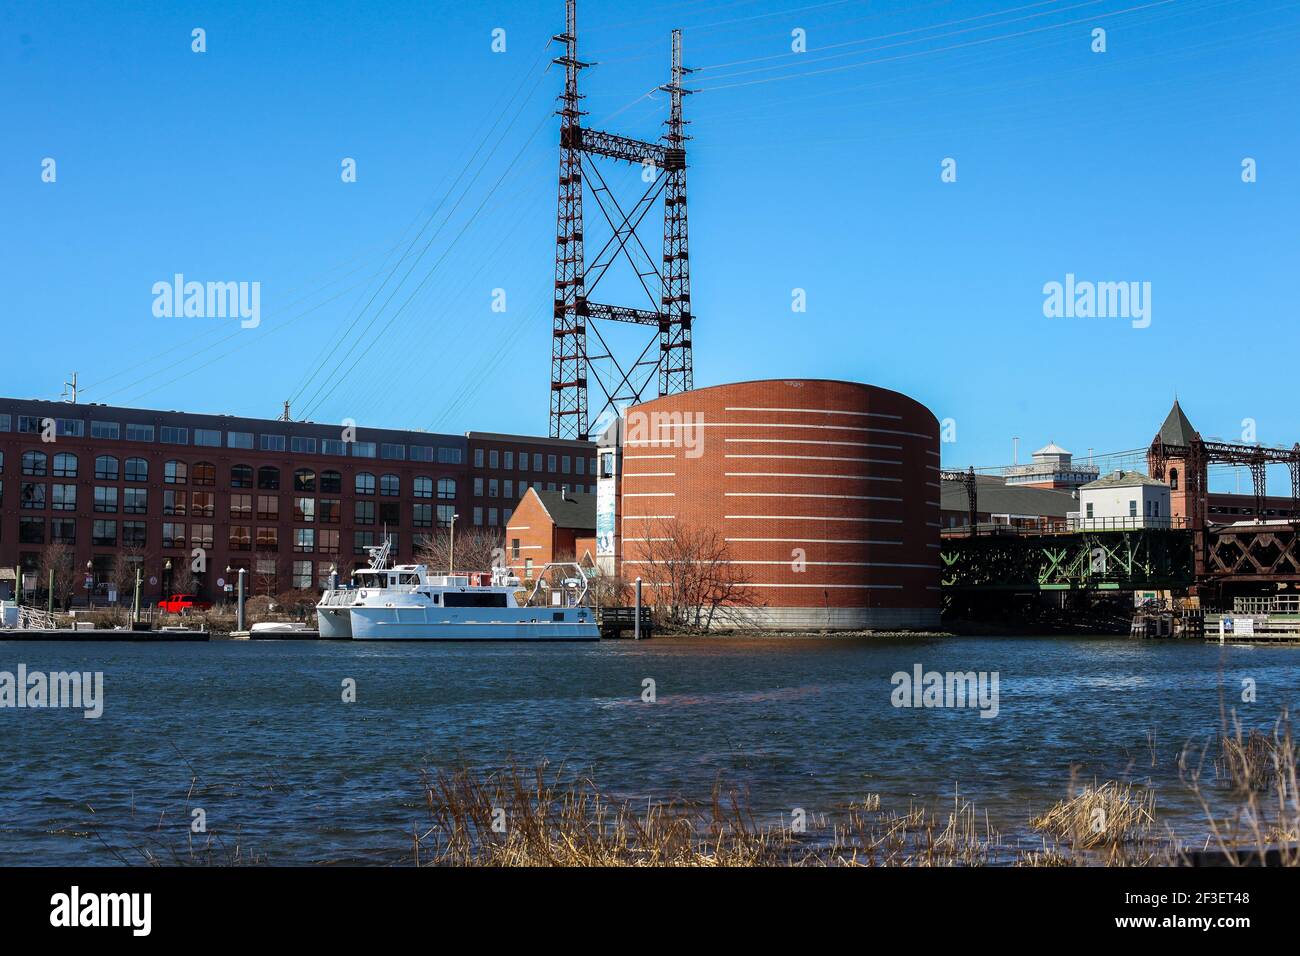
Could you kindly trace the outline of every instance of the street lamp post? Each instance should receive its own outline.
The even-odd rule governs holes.
[[[449,544],[449,576],[454,576],[454,535],[455,523],[460,515],[453,513],[450,527]]]
[[[132,618],[133,626],[139,623],[142,585],[142,570],[138,565],[135,570],[135,580],[133,600],[133,616]]]
[[[245,576],[247,572],[242,566],[237,572],[237,625],[236,630],[241,633],[245,631]],[[236,573],[235,568],[227,567],[226,571],[227,575]]]

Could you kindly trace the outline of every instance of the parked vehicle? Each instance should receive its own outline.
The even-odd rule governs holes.
[[[166,613],[177,614],[183,614],[195,611],[210,611],[213,606],[211,602],[204,601],[191,594],[174,594],[158,603],[158,607]]]

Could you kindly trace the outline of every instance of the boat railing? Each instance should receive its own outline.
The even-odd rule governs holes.
[[[547,563],[539,570],[536,583],[524,603],[526,607],[554,606],[567,607],[579,607],[586,606],[589,592],[588,579],[581,566],[571,562]],[[571,575],[563,577],[558,588],[548,580],[548,573],[557,570],[572,571]],[[540,604],[537,600],[544,590],[548,597],[558,591],[562,595],[561,602],[557,605],[548,600]]]

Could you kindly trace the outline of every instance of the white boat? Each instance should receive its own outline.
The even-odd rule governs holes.
[[[320,635],[323,639],[484,641],[584,641],[600,639],[594,610],[586,605],[588,587],[581,567],[571,564],[548,565],[540,571],[536,585],[522,606],[515,597],[522,584],[505,569],[495,569],[491,575],[430,575],[425,565],[399,565],[387,568],[387,546],[372,550],[371,567],[356,571],[349,586],[326,590],[317,606]]]

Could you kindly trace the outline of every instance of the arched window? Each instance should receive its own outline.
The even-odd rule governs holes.
[[[117,458],[112,456],[98,456],[95,462],[95,478],[98,480],[117,480],[119,476],[119,462]]]
[[[320,485],[320,492],[327,494],[337,494],[342,492],[342,476],[340,472],[332,470],[328,470],[321,473],[319,477]]]
[[[28,451],[22,455],[22,473],[29,476],[44,477],[47,473],[48,458],[43,452],[35,451]]]
[[[125,480],[135,482],[147,482],[149,473],[149,465],[146,459],[138,457],[127,458],[125,465]]]
[[[1171,490],[1178,490],[1179,475],[1177,469],[1170,469],[1170,486]]]
[[[424,476],[417,476],[413,481],[413,496],[417,498],[422,498],[427,499],[433,497],[433,482],[431,478]]]
[[[375,478],[373,474],[362,472],[355,475],[355,493],[359,495],[373,495],[375,492]]]
[[[165,463],[164,474],[164,483],[171,484],[186,484],[188,481],[188,465],[183,462],[173,460]]]
[[[198,462],[193,467],[193,478],[192,483],[198,486],[210,487],[216,485],[216,469],[214,464],[207,462]]]
[[[248,465],[238,464],[231,467],[231,484],[232,488],[253,488],[254,475],[252,467]]]
[[[280,487],[280,473],[278,468],[271,466],[263,466],[258,469],[258,488],[264,490],[278,490]]]
[[[380,494],[386,496],[398,496],[400,493],[400,481],[399,476],[392,474],[384,474],[380,480]]]
[[[438,481],[438,488],[437,497],[442,500],[454,500],[456,497],[456,481],[451,478],[440,478]]]
[[[57,478],[76,478],[78,471],[78,460],[76,455],[71,453],[59,453],[54,456],[53,465],[53,476]]]
[[[310,469],[300,469],[294,472],[294,491],[301,493],[313,493],[316,489],[316,476],[314,471]]]

